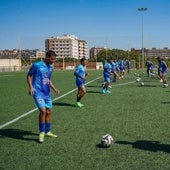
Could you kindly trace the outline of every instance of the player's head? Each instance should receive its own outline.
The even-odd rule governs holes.
[[[86,58],[81,58],[81,60],[80,61],[83,66],[87,65],[86,64]]]
[[[110,58],[106,60],[108,61],[106,62],[111,63],[112,61],[112,59]]]
[[[156,58],[158,59],[156,60],[161,61],[161,58],[159,57]]]
[[[54,51],[50,50],[46,52],[46,56],[45,60],[46,64],[53,64],[55,62],[56,58],[56,53]]]

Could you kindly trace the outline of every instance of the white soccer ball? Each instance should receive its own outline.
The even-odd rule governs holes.
[[[136,82],[138,82],[142,79],[138,78],[137,77]]]
[[[141,82],[140,85],[143,86],[144,86],[144,82]]]
[[[109,134],[105,134],[107,135],[102,136],[101,143],[102,147],[107,148],[111,146],[113,142],[114,141],[112,136]]]

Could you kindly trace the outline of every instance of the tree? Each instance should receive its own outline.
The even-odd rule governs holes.
[[[109,58],[114,59],[115,59],[119,60],[123,58],[133,60],[137,61],[136,62],[136,67],[139,68],[140,68],[140,61],[141,63],[140,58],[141,58],[140,54],[134,52],[128,51],[117,49],[108,49],[110,50],[106,49],[108,50],[101,50],[97,55],[97,62],[103,62],[107,59]]]

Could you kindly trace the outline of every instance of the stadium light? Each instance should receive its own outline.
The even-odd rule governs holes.
[[[142,12],[141,13],[141,20],[142,24],[141,22],[142,30],[142,70],[144,70],[144,54],[143,41],[143,12],[144,12],[148,9],[146,8],[138,8],[138,11]]]

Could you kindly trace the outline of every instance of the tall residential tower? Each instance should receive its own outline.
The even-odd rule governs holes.
[[[55,51],[58,58],[73,58],[77,59],[85,57],[86,58],[88,58],[87,42],[83,40],[79,40],[75,35],[70,35],[64,34],[63,36],[51,37],[45,40],[45,49],[46,51],[51,50]]]

